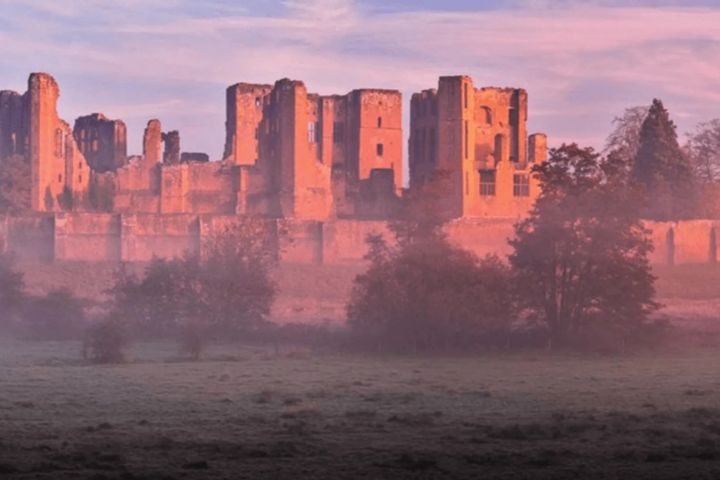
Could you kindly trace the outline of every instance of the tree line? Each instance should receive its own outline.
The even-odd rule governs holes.
[[[682,146],[678,139],[676,127],[662,101],[655,99],[650,106],[638,106],[626,109],[622,115],[614,119],[614,128],[606,141],[604,153],[616,157],[624,166],[629,180],[644,191],[640,213],[644,218],[659,220],[677,220],[691,218],[720,218],[720,118],[698,124],[694,131],[686,134],[686,141]]]
[[[391,222],[392,237],[368,236],[367,270],[355,278],[347,307],[347,329],[335,335],[315,329],[313,334],[335,345],[379,351],[434,351],[524,347],[624,349],[656,340],[666,327],[651,320],[658,307],[648,255],[653,248],[641,218],[684,218],[697,206],[697,185],[717,182],[717,156],[712,158],[715,124],[706,125],[683,149],[679,146],[674,126],[660,100],[647,109],[630,109],[618,121],[603,153],[571,144],[550,150],[548,161],[533,167],[542,189],[528,217],[516,224],[509,257],[488,256],[481,258],[451,243],[443,232],[443,218],[438,208],[442,194],[435,181],[403,198],[401,220]],[[267,320],[278,289],[271,276],[279,253],[261,220],[243,218],[207,241],[199,253],[171,259],[153,259],[140,275],[123,268],[119,269],[101,317],[84,331],[84,351],[89,360],[119,361],[128,339],[176,338],[183,352],[197,359],[206,343],[215,339],[262,339],[276,342],[296,338],[297,331],[283,330]],[[66,290],[55,290],[42,297],[25,294],[22,276],[6,255],[0,258],[0,319],[20,318],[35,337],[76,331],[82,323],[85,305]]]

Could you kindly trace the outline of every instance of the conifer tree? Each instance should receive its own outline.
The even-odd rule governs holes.
[[[691,216],[694,205],[692,197],[693,191],[693,169],[687,157],[679,146],[674,122],[670,119],[669,114],[660,100],[654,99],[640,132],[639,146],[633,167],[633,179],[645,188],[648,200],[645,215],[657,219],[673,219]]]

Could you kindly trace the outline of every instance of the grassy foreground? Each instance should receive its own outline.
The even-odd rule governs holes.
[[[269,351],[231,346],[213,347],[200,362],[180,361],[172,344],[143,344],[132,349],[127,365],[90,367],[79,362],[79,345],[74,343],[4,341],[0,341],[0,478],[182,479],[411,478],[693,478],[720,478],[720,350],[620,357],[587,357],[533,353],[447,358],[370,357]]]

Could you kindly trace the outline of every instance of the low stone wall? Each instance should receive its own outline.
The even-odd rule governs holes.
[[[119,215],[105,214],[79,214],[64,214],[56,215],[54,223],[54,258],[65,260],[96,261],[119,261],[121,257],[121,219]]]
[[[146,262],[154,256],[167,257],[179,256],[188,251],[198,251],[204,239],[238,218],[232,215],[150,214],[121,214],[66,213],[53,216],[0,217],[0,249],[11,251],[21,258],[46,260],[102,262]],[[339,219],[327,222],[307,221],[269,220],[270,230],[277,237],[283,262],[289,264],[350,265],[360,263],[367,250],[365,239],[372,233],[390,236],[387,222]],[[679,222],[646,222],[655,248],[650,258],[653,264],[715,263],[720,255],[717,238],[720,225],[719,220],[695,220]],[[513,236],[514,219],[463,219],[449,222],[445,228],[450,240],[480,256],[493,253],[504,257],[511,251],[507,240]]]
[[[2,242],[6,251],[10,251],[19,258],[46,261],[52,261],[55,257],[54,232],[54,220],[53,216],[37,215],[25,217],[10,217],[1,221],[4,238]]]
[[[718,248],[717,235],[720,230],[720,220],[690,220],[678,222],[647,222],[646,227],[651,230],[651,238],[655,249],[650,256],[652,264],[667,264],[716,263],[720,252]]]

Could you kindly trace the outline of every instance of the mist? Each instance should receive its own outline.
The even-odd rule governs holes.
[[[0,477],[11,479],[548,479],[660,479],[720,477],[720,266],[720,128],[718,91],[712,88],[713,21],[720,11],[706,2],[677,3],[559,2],[422,2],[422,7],[339,0],[235,3],[174,1],[149,15],[145,4],[76,6],[65,2],[10,2],[0,15],[0,38],[13,52],[1,58],[0,97]]]

